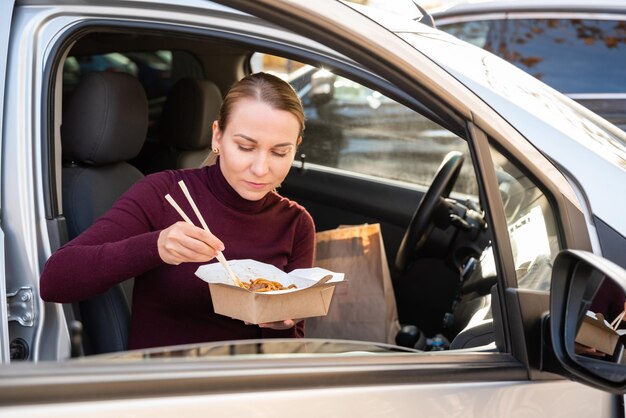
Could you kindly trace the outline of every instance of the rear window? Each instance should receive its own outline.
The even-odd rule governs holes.
[[[158,50],[154,51],[116,52],[97,54],[70,55],[65,62],[63,70],[63,81],[65,93],[71,93],[81,77],[88,73],[97,71],[118,72],[126,73],[138,78],[145,90],[148,100],[164,98],[175,81],[184,76],[190,76],[202,78],[202,72],[200,64],[194,56],[184,51]]]
[[[439,28],[489,51],[508,61],[563,93],[624,93],[626,89],[626,22],[609,20],[565,19],[511,19],[507,20],[488,20],[440,25]]]

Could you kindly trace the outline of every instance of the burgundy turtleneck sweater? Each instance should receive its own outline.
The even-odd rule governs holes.
[[[303,337],[303,322],[284,332],[265,329],[214,313],[207,284],[193,274],[202,263],[186,263],[176,266],[165,264],[158,255],[157,242],[160,231],[181,220],[180,216],[163,197],[169,193],[195,223],[201,226],[177,183],[183,179],[211,231],[225,244],[224,256],[228,259],[252,259],[271,264],[286,272],[299,268],[310,268],[313,262],[315,234],[313,220],[303,207],[272,192],[259,201],[246,201],[228,184],[218,165],[190,170],[167,171],[151,175],[137,183],[86,231],[54,253],[47,262],[40,280],[41,297],[45,300],[62,303],[74,303],[103,292],[128,278],[135,277],[129,345],[130,349],[210,341],[272,337]]]

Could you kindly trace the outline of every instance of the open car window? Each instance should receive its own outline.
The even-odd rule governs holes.
[[[348,275],[346,285],[337,289],[333,309],[344,313],[328,315],[341,322],[341,315],[347,315],[349,326],[331,335],[313,331],[313,322],[324,322],[324,317],[310,321],[311,335],[317,338],[383,344],[377,352],[394,351],[391,346],[396,345],[406,352],[442,351],[459,348],[497,352],[490,295],[496,276],[494,266],[477,269],[476,264],[488,265],[493,258],[490,235],[479,200],[478,184],[467,140],[420,113],[380,92],[378,88],[357,81],[344,69],[339,76],[323,67],[317,67],[267,54],[256,53],[251,55],[252,69],[272,72],[290,82],[302,100],[306,118],[304,138],[294,165],[294,170],[279,192],[306,207],[315,219],[318,234],[348,225],[380,224],[380,238],[385,254],[381,260],[388,276],[383,300],[365,296],[378,290],[359,289],[358,277]],[[212,40],[191,40],[184,45],[192,52],[210,46],[193,61],[200,67],[211,61],[227,62],[222,74],[213,67],[202,72],[187,66],[187,73],[174,75],[175,63],[180,54],[161,50],[100,54],[97,49],[87,54],[89,42],[108,35],[93,33],[86,36],[84,45],[78,40],[72,51],[81,51],[80,55],[70,53],[63,66],[63,101],[70,100],[76,81],[89,72],[104,71],[124,72],[139,79],[150,98],[152,85],[143,80],[137,63],[130,58],[152,57],[146,61],[160,63],[160,103],[165,102],[176,80],[185,76],[216,84],[224,95],[244,61],[230,59],[230,55],[247,56],[246,45],[231,47]],[[459,154],[463,160],[459,174],[440,198],[448,200],[437,212],[429,214],[428,222],[434,230],[417,255],[411,252],[411,264],[400,272],[395,263],[404,231],[446,157],[450,152]],[[179,167],[166,166],[163,155],[177,148],[176,136],[167,138],[165,144],[159,131],[162,106],[152,103],[150,129],[137,161],[163,162],[160,171]],[[359,333],[358,316],[372,314],[371,303],[390,304],[380,311],[387,329],[382,338],[372,342],[368,334]],[[472,341],[472,328],[479,325],[486,329],[478,340]],[[115,50],[115,42],[127,42],[125,37],[110,36],[107,48]],[[121,288],[130,303],[133,285],[131,280]],[[87,62],[107,62],[106,68],[91,68]],[[138,36],[142,45],[154,41],[150,35]],[[446,212],[453,213],[459,223],[451,222]],[[207,115],[200,123],[211,125],[212,119]],[[345,297],[346,293],[354,294],[348,306]],[[381,193],[397,205],[378,198]],[[473,225],[467,230],[465,218]],[[97,335],[101,329],[87,331]],[[124,45],[124,50],[132,49],[132,45]],[[454,343],[458,335],[463,343]],[[297,171],[302,163],[305,171]],[[208,352],[220,352],[216,347]],[[163,32],[158,39],[168,36]],[[366,286],[379,286],[374,282]]]

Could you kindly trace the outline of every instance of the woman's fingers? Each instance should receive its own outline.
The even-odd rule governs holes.
[[[296,325],[296,321],[291,319],[286,320],[274,322],[266,323],[259,324],[259,327],[264,328],[269,328],[277,330],[283,330],[291,328]]]
[[[174,237],[166,237],[165,244],[159,248],[159,252],[162,256],[161,258],[168,262],[163,255],[166,254],[170,262],[177,264],[184,262],[199,262],[208,261],[216,256],[217,252],[216,250],[209,247],[205,244],[199,244],[195,243],[189,239],[181,239]]]
[[[194,238],[204,243],[213,249],[217,251],[223,251],[225,247],[223,243],[216,237],[211,233],[201,228],[196,227],[185,223],[186,232],[189,236]]]
[[[218,251],[222,251],[225,248],[222,242],[209,232],[184,222],[178,222],[161,232],[157,243],[159,255],[165,263],[178,265],[182,262],[205,262],[210,260],[216,256]]]

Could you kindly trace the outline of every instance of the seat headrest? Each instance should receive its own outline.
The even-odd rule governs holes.
[[[138,154],[146,138],[148,122],[148,105],[145,92],[141,84],[135,77],[122,73],[95,72],[85,75],[77,86],[63,115],[63,121],[61,130],[64,160],[96,165],[108,164],[130,160]]]
[[[169,92],[163,108],[159,124],[159,138],[162,143],[183,150],[197,150],[211,147],[212,131],[211,126],[213,121],[216,120],[222,103],[221,92],[215,83],[205,80],[199,80],[186,77],[176,82]]]

